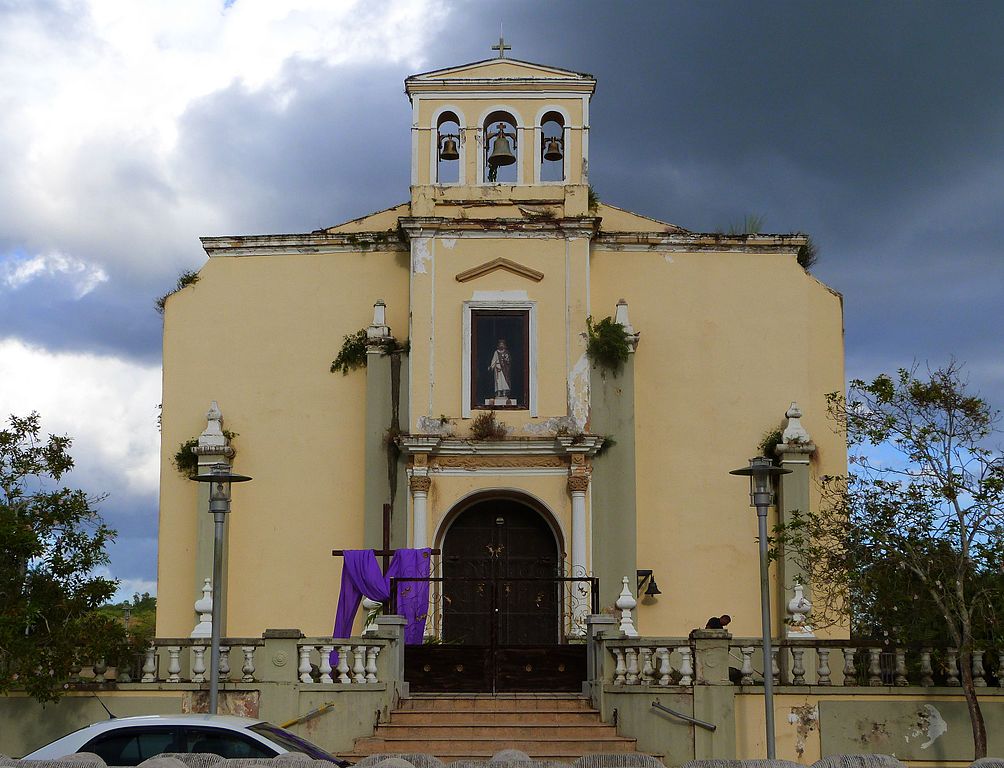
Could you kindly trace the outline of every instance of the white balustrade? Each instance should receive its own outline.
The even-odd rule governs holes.
[[[689,646],[676,647],[647,645],[608,646],[608,650],[615,661],[612,677],[612,684],[616,686],[649,687],[669,686],[674,684],[674,672],[672,664],[672,655],[675,651],[680,657],[679,680],[678,685],[689,686],[693,684],[693,662],[692,651]]]
[[[140,682],[147,683],[156,682],[157,659],[156,658],[156,647],[151,644],[144,652],[144,663],[142,668],[143,674]]]
[[[831,672],[829,664],[829,659],[830,649],[825,647],[817,647],[817,679],[816,684],[822,686],[828,686],[832,685],[831,678]]]
[[[192,647],[192,655],[191,672],[192,670],[191,682],[196,683],[201,683],[205,681],[205,677],[206,667],[205,662],[206,646],[201,645]]]
[[[255,670],[254,658],[255,646],[241,646],[243,656],[242,673],[241,682],[253,682]]]
[[[962,685],[958,675],[958,668],[957,649],[953,648],[947,648],[946,653],[947,679],[946,684],[951,687],[958,687]]]
[[[973,650],[972,667],[973,685],[977,687],[986,687],[987,685],[985,678],[984,657],[984,650],[980,649]]]
[[[358,645],[344,644],[331,641],[323,642],[302,641],[298,645],[298,676],[300,681],[306,683],[316,682],[322,684],[347,684],[358,685],[379,683],[378,657],[383,649],[382,645],[376,644]],[[332,667],[331,658],[333,652],[337,652],[337,663]]]
[[[168,675],[167,682],[181,682],[180,673],[181,669],[180,662],[181,646],[168,646],[167,650],[169,655],[168,670]]]

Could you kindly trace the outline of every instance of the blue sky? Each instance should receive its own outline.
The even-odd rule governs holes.
[[[199,235],[310,232],[407,199],[410,113],[401,85],[408,74],[490,57],[501,20],[514,57],[593,73],[599,82],[591,117],[591,182],[603,200],[695,230],[723,230],[750,214],[762,215],[768,231],[811,233],[820,249],[815,275],[844,295],[847,375],[866,377],[915,362],[939,365],[953,355],[966,362],[971,384],[998,406],[1004,403],[1004,372],[999,331],[1004,315],[1004,95],[1002,91],[1004,6],[997,3],[605,2],[491,3],[412,0],[345,2],[31,0],[0,2],[0,345],[0,411],[40,410],[46,430],[75,436],[76,485],[109,495],[101,510],[119,532],[110,573],[123,580],[123,594],[154,588],[156,554],[157,404],[160,400],[160,320],[152,305],[184,269],[196,269],[205,261]]]

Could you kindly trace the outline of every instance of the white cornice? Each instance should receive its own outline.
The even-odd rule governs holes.
[[[402,452],[408,455],[421,454],[436,456],[554,456],[565,457],[578,453],[590,456],[595,454],[604,443],[604,437],[594,435],[564,436],[548,438],[521,438],[498,441],[481,441],[431,435],[403,435],[397,439]]]

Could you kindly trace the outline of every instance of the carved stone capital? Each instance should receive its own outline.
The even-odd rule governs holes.
[[[569,476],[567,484],[568,490],[570,492],[584,492],[588,490],[589,482],[589,478],[587,475],[576,474]]]
[[[411,477],[409,485],[410,485],[410,489],[413,494],[417,492],[428,493],[431,487],[431,478],[426,475],[417,475]]]

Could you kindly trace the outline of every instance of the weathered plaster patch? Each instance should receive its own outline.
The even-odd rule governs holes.
[[[796,731],[795,747],[798,758],[801,759],[804,753],[808,735],[817,728],[819,718],[818,707],[807,703],[807,704],[791,708],[791,712],[788,716],[788,722],[795,727]]]
[[[523,428],[523,432],[532,435],[546,435],[573,432],[580,428],[573,417],[567,416],[549,418],[539,423],[532,423],[526,424]]]
[[[448,419],[444,420],[443,418],[439,417],[419,416],[416,421],[416,431],[421,434],[447,436],[451,436],[454,434],[452,422]]]
[[[580,431],[584,429],[588,418],[589,402],[589,361],[584,351],[569,373],[568,380],[568,405],[570,413],[570,417],[574,420],[576,429]]]
[[[455,246],[457,242],[457,238],[445,238],[441,240],[443,246],[447,249],[452,250]]]
[[[664,260],[668,263],[674,263],[674,260],[671,254],[667,253],[665,254],[664,255]]]
[[[498,291],[490,291],[478,290],[473,292],[472,297],[472,301],[479,302],[487,302],[491,301],[500,302],[528,302],[528,293],[524,290]]]
[[[413,241],[414,245],[412,251],[412,270],[413,274],[428,274],[428,266],[431,259],[430,244],[429,238],[418,238]]]
[[[904,738],[907,743],[916,738],[926,736],[927,741],[921,744],[921,749],[927,749],[933,745],[935,741],[948,732],[948,725],[935,706],[928,704],[917,712],[917,720],[913,728]]]

